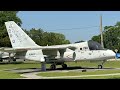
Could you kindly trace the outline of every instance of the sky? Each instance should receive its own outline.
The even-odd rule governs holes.
[[[100,34],[100,15],[102,15],[102,27],[107,26],[114,26],[119,20],[120,22],[120,11],[19,11],[17,15],[21,20],[22,21],[22,25],[21,27],[25,29],[30,30],[32,28],[40,29],[38,28],[40,28],[44,30],[44,31],[51,32],[61,33],[65,35],[66,39],[70,40],[71,43],[73,43],[77,41],[84,40],[84,41],[89,40],[94,36]]]

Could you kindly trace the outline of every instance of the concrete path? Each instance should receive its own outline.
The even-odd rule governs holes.
[[[35,75],[39,73],[38,72],[34,72],[32,73],[28,73],[22,74],[19,76],[25,77],[27,78],[21,78],[24,79],[41,79],[43,77]]]
[[[49,77],[37,76],[36,74],[40,73],[39,72],[36,72],[32,73],[28,73],[22,74],[20,75],[27,78],[21,78],[24,79],[55,79],[66,78],[70,78],[68,79],[73,78],[85,77],[89,77],[100,76],[111,76],[120,75],[120,73],[106,74],[92,75],[86,75],[72,76],[61,76]]]
[[[68,79],[73,78],[85,77],[89,77],[100,76],[111,76],[120,75],[120,73],[115,73],[111,74],[105,74],[93,75],[85,75],[73,76],[64,76],[52,77],[42,77],[42,79],[55,79],[66,78],[70,78]]]
[[[62,76],[48,77],[39,76],[36,74],[41,73],[42,73],[40,69],[23,69],[21,70],[15,69],[11,71],[13,71],[19,73],[17,72],[21,73],[21,76],[26,78],[18,78],[21,79],[55,79],[66,78],[70,78],[68,79],[73,78],[86,77],[93,77],[96,76],[94,77],[99,76],[111,76],[120,75],[120,73],[104,74],[94,75],[86,75],[72,76]],[[80,72],[84,69],[79,69],[77,70],[57,70],[53,71],[55,70],[51,71],[46,71],[49,72],[66,72],[73,71]],[[109,70],[107,69],[90,69],[88,70],[87,68],[87,72],[91,71],[90,72],[92,71],[99,70]],[[116,69],[120,69],[120,68],[114,68]]]

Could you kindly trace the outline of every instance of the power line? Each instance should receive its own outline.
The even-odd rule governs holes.
[[[52,29],[54,30],[51,29],[50,31],[63,30],[70,30],[81,29],[85,29],[89,28],[100,27],[98,26],[89,26],[91,27],[87,27],[75,28],[63,29]]]

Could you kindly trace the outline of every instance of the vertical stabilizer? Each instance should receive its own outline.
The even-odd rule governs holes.
[[[9,22],[5,22],[5,23],[9,37],[13,48],[26,48],[39,47],[25,32],[13,21],[7,21]]]

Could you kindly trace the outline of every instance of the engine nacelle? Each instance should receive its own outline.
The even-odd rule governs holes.
[[[64,52],[64,54],[63,58],[70,60],[75,60],[76,56],[76,53],[73,51],[68,52],[70,51],[66,52]]]

